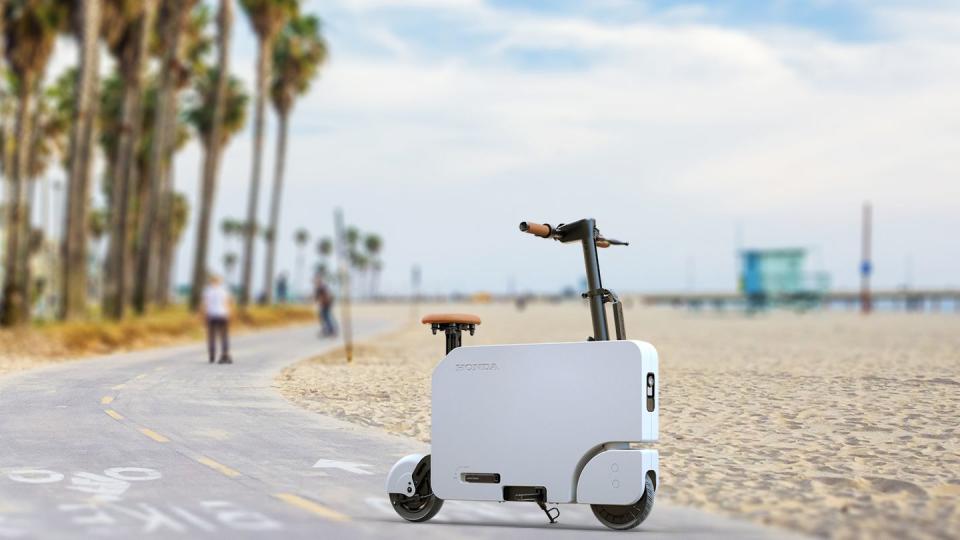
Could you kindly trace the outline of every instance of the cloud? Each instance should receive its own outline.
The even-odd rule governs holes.
[[[405,291],[410,265],[421,264],[430,290],[502,289],[512,273],[520,288],[549,289],[575,283],[581,268],[571,251],[510,236],[520,219],[565,220],[593,214],[610,234],[634,241],[634,248],[608,254],[607,280],[626,290],[682,288],[688,258],[697,257],[701,288],[728,289],[734,287],[734,231],[738,223],[748,244],[795,244],[819,247],[826,267],[841,287],[856,284],[858,205],[867,198],[876,203],[878,219],[877,282],[890,287],[900,283],[902,258],[911,254],[916,278],[940,286],[960,275],[960,248],[943,242],[942,230],[960,228],[955,202],[960,194],[960,108],[960,32],[955,32],[958,9],[901,3],[859,4],[880,36],[867,40],[838,40],[813,28],[782,23],[744,26],[714,20],[714,11],[696,5],[620,21],[568,12],[539,13],[493,6],[479,0],[344,0],[313,4],[327,22],[334,56],[318,84],[294,109],[279,267],[292,270],[292,230],[301,226],[329,235],[331,208],[343,204],[351,222],[386,237],[386,290]],[[246,135],[231,146],[224,168],[218,215],[243,215],[251,144]],[[194,191],[197,152],[191,150],[178,164],[178,184]],[[537,52],[574,60],[537,66]],[[249,53],[236,68],[253,75]],[[242,50],[251,50],[245,28],[238,37]],[[532,257],[539,265],[535,276],[523,271]],[[272,140],[264,175],[269,181]],[[535,59],[518,63],[518,53]]]

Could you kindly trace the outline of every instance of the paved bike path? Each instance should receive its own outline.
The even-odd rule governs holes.
[[[447,502],[438,516],[426,524],[406,524],[391,510],[383,485],[388,468],[403,454],[428,451],[426,444],[304,411],[284,400],[273,386],[274,375],[286,365],[336,345],[319,339],[311,326],[242,335],[233,340],[235,365],[208,365],[201,343],[119,355],[88,361],[67,363],[0,378],[0,539],[13,538],[438,538],[579,538],[609,534],[645,534],[644,538],[790,538],[790,534],[658,502],[649,520],[633,532],[619,533],[604,530],[585,506],[561,505],[560,524],[550,525],[534,504]],[[357,337],[371,336],[387,327],[382,321],[357,321]]]

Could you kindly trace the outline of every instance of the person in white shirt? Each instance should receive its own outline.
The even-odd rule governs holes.
[[[209,362],[214,363],[216,356],[216,339],[219,334],[221,347],[219,364],[228,364],[232,363],[229,353],[229,338],[228,331],[232,300],[229,290],[218,275],[211,275],[203,292],[203,313],[206,322],[209,357]]]

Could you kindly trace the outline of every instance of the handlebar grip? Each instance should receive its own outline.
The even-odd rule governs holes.
[[[519,224],[520,231],[544,238],[549,238],[552,233],[552,229],[550,225],[524,221]]]

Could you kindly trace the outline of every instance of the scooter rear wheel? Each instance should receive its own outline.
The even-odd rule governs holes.
[[[413,475],[417,487],[415,493],[409,496],[395,493],[389,495],[394,510],[403,518],[412,522],[424,522],[435,516],[440,510],[444,501],[433,494],[430,478],[430,456],[426,456],[416,468]]]
[[[631,505],[606,505],[592,504],[591,508],[596,518],[606,527],[616,530],[628,530],[636,527],[646,519],[652,510],[655,497],[655,490],[652,479],[648,476],[645,481],[645,487],[644,494],[639,501]]]

